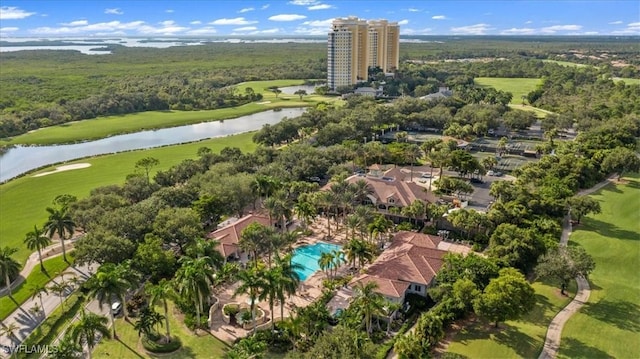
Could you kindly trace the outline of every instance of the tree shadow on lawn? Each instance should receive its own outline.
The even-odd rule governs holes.
[[[563,355],[569,358],[614,358],[614,357],[599,349],[594,347],[589,346],[582,342],[576,339],[572,338],[562,338],[561,347],[561,351]]]
[[[141,358],[145,358],[142,356],[136,351],[123,341],[118,337],[116,340],[130,351],[137,357],[143,359]]]
[[[492,323],[487,323],[482,321],[478,321],[466,329],[461,331],[458,335],[457,341],[464,345],[469,345],[471,341],[495,341],[515,351],[519,357],[531,357],[535,356],[536,352],[541,345],[541,341],[537,340],[530,336],[521,332],[514,326],[503,323],[499,323],[499,328],[495,328]]]
[[[626,301],[614,301],[603,299],[596,303],[589,303],[581,309],[582,313],[598,320],[612,325],[624,331],[640,332],[640,305]]]
[[[577,226],[577,229],[582,229],[586,231],[593,231],[603,236],[616,239],[623,240],[640,240],[640,233],[624,229],[621,228],[613,224],[605,222],[592,218],[585,218],[582,222],[582,224]]]

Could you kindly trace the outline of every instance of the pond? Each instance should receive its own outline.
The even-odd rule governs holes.
[[[289,108],[278,111],[271,110],[224,121],[215,121],[163,129],[144,131],[123,135],[114,136],[94,141],[65,145],[41,146],[17,146],[10,149],[0,156],[0,182],[4,182],[32,170],[53,164],[91,156],[164,146],[197,141],[217,137],[232,135],[260,129],[264,124],[276,124],[286,117],[290,118],[300,116],[306,108]]]
[[[312,85],[301,85],[297,86],[291,86],[278,88],[282,91],[282,93],[291,95],[295,94],[296,91],[301,90],[305,90],[309,95],[314,93],[316,86]]]

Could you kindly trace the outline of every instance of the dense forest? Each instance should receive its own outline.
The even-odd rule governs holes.
[[[9,137],[35,129],[76,120],[153,110],[198,110],[234,106],[256,100],[251,93],[234,93],[228,86],[244,81],[278,79],[322,79],[326,77],[326,45],[314,43],[244,44],[211,43],[200,46],[172,47],[167,49],[131,48],[110,44],[111,55],[90,56],[71,51],[32,51],[0,53],[2,95],[0,99],[0,137]],[[521,38],[488,37],[434,38],[424,42],[408,42],[401,45],[402,66],[397,78],[385,85],[386,93],[393,96],[404,94],[424,95],[444,82],[451,85],[471,84],[474,77],[485,76],[549,78],[564,70],[558,64],[542,63],[542,59],[566,60],[597,66],[583,69],[584,73],[575,79],[567,79],[565,87],[580,87],[584,82],[615,77],[639,77],[637,49],[633,38],[550,38],[540,37]],[[560,111],[548,94],[543,100],[534,94],[536,105]],[[614,107],[615,96],[603,102],[587,104]],[[590,91],[608,91],[611,85],[604,82]],[[582,107],[577,100],[572,102],[577,109]],[[619,62],[617,66],[611,66],[614,59]]]

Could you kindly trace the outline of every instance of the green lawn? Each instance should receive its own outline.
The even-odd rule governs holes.
[[[547,115],[553,113],[553,112],[535,107],[529,106],[530,105],[514,104],[513,103],[509,104],[509,108],[516,109],[526,111],[534,112],[537,118],[546,118]]]
[[[510,104],[522,104],[522,96],[526,96],[530,92],[536,89],[536,86],[541,83],[541,79],[531,78],[509,78],[487,77],[479,77],[474,79],[475,85],[482,87],[494,87],[495,89],[512,93],[513,96]]]
[[[33,173],[0,185],[0,236],[3,246],[16,247],[20,251],[14,256],[22,264],[31,253],[23,243],[24,236],[29,231],[33,229],[33,225],[40,225],[46,221],[47,217],[46,207],[51,206],[54,198],[60,194],[71,194],[81,198],[86,197],[91,189],[101,186],[124,183],[127,175],[135,172],[135,163],[145,157],[153,157],[159,159],[160,163],[152,172],[167,169],[185,159],[196,158],[198,148],[205,146],[216,152],[228,146],[237,147],[244,151],[253,151],[256,146],[251,139],[254,133],[246,133],[238,135],[213,139],[181,145],[171,146],[114,154],[74,161],[69,163],[90,163],[91,167],[77,170],[62,172],[40,177],[32,177]],[[39,172],[51,170],[55,167],[43,169]]]
[[[468,325],[454,336],[447,350],[450,353],[454,353],[469,358],[537,358],[543,347],[548,325],[557,312],[567,304],[575,293],[576,287],[573,281],[568,291],[572,297],[561,296],[558,287],[551,284],[537,282],[533,284],[536,294],[536,306],[523,320],[502,322],[499,329],[494,329],[492,324],[476,321]]]
[[[3,320],[21,304],[28,300],[33,294],[30,290],[31,285],[36,286],[44,285],[64,271],[68,267],[68,263],[64,261],[62,256],[58,256],[45,261],[44,264],[46,272],[41,272],[39,264],[32,271],[21,285],[14,289],[13,294],[13,300],[7,296],[1,297],[0,300],[0,320]]]
[[[555,60],[544,59],[543,62],[551,63],[555,63],[562,66],[573,67],[586,67],[590,65],[588,65],[577,63],[567,61],[563,61]]]
[[[277,99],[274,93],[265,89],[270,86],[276,86],[283,87],[303,84],[303,80],[275,80],[271,81],[255,81],[242,83],[237,86],[239,92],[243,94],[245,88],[252,87],[256,93],[263,93],[263,100],[237,107],[198,111],[152,111],[116,116],[111,116],[68,123],[62,125],[44,128],[3,141],[2,144],[36,144],[40,145],[65,143],[99,139],[119,134],[136,132],[144,130],[179,126],[203,122],[235,118],[275,108],[309,106],[321,101],[335,101],[336,98],[315,95],[305,96],[301,101],[298,95],[279,94]]]
[[[131,323],[127,323],[121,318],[116,320],[116,328],[119,339],[117,340],[112,339],[102,340],[98,346],[94,349],[93,358],[152,358],[156,357],[176,359],[189,358],[222,358],[228,348],[227,344],[218,339],[210,334],[200,331],[197,336],[187,329],[182,322],[177,320],[176,316],[173,313],[174,308],[171,302],[169,311],[171,330],[172,336],[178,336],[182,342],[182,348],[174,353],[151,356],[144,351],[137,332],[134,328],[135,318],[131,318]],[[162,310],[156,308],[160,313],[164,314]],[[162,328],[163,333],[166,328]]]
[[[622,78],[614,77],[613,80],[617,82],[622,81],[626,83],[624,84],[631,85],[639,85],[640,83],[640,79],[634,78]]]
[[[629,184],[609,185],[591,196],[601,202],[602,213],[583,219],[572,235],[570,244],[583,246],[596,260],[596,268],[589,278],[592,290],[588,304],[584,307],[568,321],[563,330],[559,358],[637,358],[640,354],[640,272],[637,267],[640,262],[640,176],[627,177]]]

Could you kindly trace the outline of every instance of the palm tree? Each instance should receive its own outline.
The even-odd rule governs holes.
[[[49,359],[77,359],[83,351],[81,346],[73,339],[70,332],[66,332],[62,339],[58,343],[55,351],[50,352],[47,357]]]
[[[145,307],[141,312],[139,318],[134,325],[134,329],[138,330],[138,336],[141,336],[143,334],[148,337],[152,333],[154,329],[158,324],[162,325],[162,321],[166,319],[166,317],[157,312],[150,307]]]
[[[10,324],[3,324],[3,326],[0,330],[0,334],[5,335],[13,342],[17,344],[21,341],[20,340],[17,336],[16,331],[17,333],[20,329],[20,328],[16,323],[12,322],[8,323]]]
[[[96,336],[99,334],[108,338],[111,337],[107,326],[108,322],[107,318],[91,312],[86,313],[83,308],[80,318],[72,328],[71,336],[75,342],[81,345],[86,341],[88,348],[88,357],[91,358],[93,349],[97,343]]]
[[[373,315],[381,312],[385,304],[384,300],[381,294],[375,291],[378,288],[377,283],[373,282],[363,283],[365,282],[358,282],[354,288],[357,293],[353,303],[364,313],[366,333],[371,334],[372,319]]]
[[[273,330],[275,328],[274,315],[274,310],[273,310],[275,302],[278,296],[278,291],[281,286],[281,282],[286,279],[282,278],[282,274],[279,267],[275,266],[263,273],[264,280],[261,284],[262,286],[260,292],[259,299],[262,300],[268,299],[271,317],[271,324]]]
[[[358,205],[365,201],[373,192],[371,185],[365,180],[360,179],[355,182],[349,185],[353,190],[353,200],[354,204]]]
[[[170,324],[168,314],[168,299],[172,299],[175,298],[175,293],[173,290],[172,283],[166,280],[167,279],[162,279],[158,284],[147,287],[147,293],[150,297],[150,305],[157,305],[158,303],[162,303],[164,311],[164,315],[166,328],[166,341],[167,343],[171,341],[170,330]]]
[[[47,207],[46,209],[49,214],[47,222],[45,223],[44,228],[48,236],[52,238],[54,234],[58,234],[62,248],[64,261],[68,262],[66,255],[66,249],[64,243],[67,234],[71,237],[75,230],[75,223],[67,212],[67,207],[55,208]]]
[[[125,295],[130,286],[130,285],[125,279],[120,276],[120,269],[114,264],[110,263],[106,263],[99,268],[96,274],[87,281],[87,288],[89,288],[89,296],[96,298],[99,302],[100,310],[106,302],[110,308],[114,297],[119,299],[125,309]],[[114,314],[111,308],[109,311],[113,328],[113,337],[117,338]]]
[[[294,212],[302,222],[304,230],[306,229],[311,218],[313,218],[317,211],[315,207],[311,202],[307,201],[298,201],[294,207]]]
[[[241,282],[240,284],[234,293],[234,296],[245,294],[249,295],[250,303],[251,320],[252,322],[253,330],[255,330],[254,319],[255,321],[255,315],[254,311],[255,307],[255,302],[261,294],[261,289],[265,287],[265,280],[261,272],[259,272],[256,265],[238,273],[238,278]]]
[[[281,280],[277,289],[277,296],[280,303],[281,321],[283,318],[283,311],[285,299],[285,296],[292,296],[296,291],[300,282],[300,278],[298,274],[303,268],[300,264],[292,262],[293,253],[288,253],[282,257],[276,256],[276,264],[280,271]]]
[[[203,308],[205,298],[209,298],[212,292],[211,286],[214,282],[214,270],[208,263],[208,257],[202,257],[194,259],[187,257],[183,257],[178,261],[182,264],[175,276],[175,283],[177,284],[178,292],[181,296],[185,297],[193,301],[196,309],[196,320],[197,318],[196,330],[200,327],[201,319],[201,312]]]
[[[318,265],[320,269],[326,273],[329,278],[330,278],[330,274],[328,273],[328,269],[330,268],[333,261],[333,255],[332,253],[324,252],[325,253],[321,253],[321,255],[319,259],[318,260]]]
[[[37,250],[40,263],[41,271],[44,272],[45,270],[42,259],[41,250],[51,244],[51,239],[45,235],[45,231],[43,229],[39,229],[35,224],[34,226],[34,230],[27,233],[24,242],[30,250]]]
[[[337,270],[342,264],[346,263],[346,260],[342,251],[337,249],[330,252],[330,253],[332,260],[330,264],[330,268],[332,268],[333,272],[333,276],[334,278],[337,274]]]
[[[266,250],[270,247],[269,243],[269,239],[273,230],[271,227],[267,227],[258,223],[251,223],[244,229],[242,231],[240,235],[239,245],[242,250],[250,252],[253,256],[255,266],[258,262],[258,255]]]
[[[11,256],[19,250],[17,248],[5,247],[0,250],[0,274],[4,277],[9,297],[12,298],[11,278],[17,276],[20,270],[21,265],[14,259]]]
[[[42,298],[43,294],[48,294],[49,292],[46,286],[42,284],[33,284],[29,285],[29,290],[32,294],[32,299],[39,298],[41,307],[44,315],[46,316],[45,309]]]
[[[411,170],[410,175],[410,181],[413,181],[413,170],[414,164],[417,158],[421,157],[422,153],[421,148],[416,144],[410,144],[406,149],[405,155],[410,162],[410,166]]]
[[[65,294],[69,289],[69,285],[63,280],[59,282],[52,281],[52,282],[47,289],[55,294],[60,298],[60,304],[63,311],[64,311],[64,303],[63,299],[65,295]]]
[[[391,324],[393,320],[393,316],[397,310],[401,308],[401,305],[398,303],[392,302],[388,300],[384,300],[384,304],[382,308],[381,309],[381,313],[387,317],[388,321],[387,326],[386,333],[387,337],[390,334]]]
[[[353,238],[342,248],[348,261],[355,267],[356,260],[361,268],[366,262],[373,260],[374,255],[374,251],[370,243],[364,240]]]

